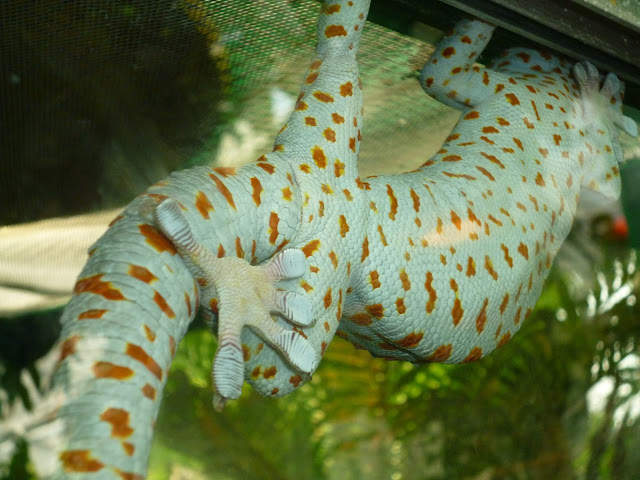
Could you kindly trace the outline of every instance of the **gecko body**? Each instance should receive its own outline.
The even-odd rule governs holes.
[[[620,186],[618,165],[624,160],[617,139],[618,127],[636,136],[636,123],[621,114],[621,84],[612,74],[600,89],[598,71],[589,64],[576,64],[573,78],[570,65],[562,59],[530,49],[511,49],[494,62],[493,68],[483,68],[473,63],[491,37],[493,27],[478,20],[463,20],[440,44],[421,72],[421,84],[426,92],[442,102],[463,110],[460,120],[437,154],[412,173],[367,179],[365,226],[360,261],[356,262],[339,334],[377,356],[416,362],[468,362],[477,360],[508,341],[532,312],[555,256],[572,225],[581,185],[617,198]]]
[[[239,396],[244,379],[265,396],[283,396],[307,382],[335,333],[376,355],[415,362],[476,360],[513,336],[534,305],[553,258],[570,227],[581,183],[617,194],[619,152],[614,124],[632,133],[632,125],[621,115],[619,84],[610,76],[600,92],[597,75],[590,66],[576,69],[578,86],[569,77],[568,67],[554,59],[536,69],[524,62],[510,72],[508,63],[490,70],[470,65],[489,39],[492,28],[480,22],[465,22],[441,44],[423,72],[422,85],[440,100],[463,109],[462,120],[437,154],[417,170],[403,175],[359,179],[356,164],[362,129],[362,94],[355,56],[369,1],[325,1],[318,22],[318,44],[292,115],[278,135],[272,152],[241,169],[198,167],[173,174],[133,201],[94,246],[62,318],[61,357],[55,385],[66,397],[58,415],[64,429],[56,478],[143,478],[160,399],[174,351],[199,306],[216,314],[219,348],[213,370],[217,407]]]

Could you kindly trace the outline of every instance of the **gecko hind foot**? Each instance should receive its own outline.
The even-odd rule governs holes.
[[[275,284],[280,281],[297,278],[307,271],[306,258],[301,250],[290,249],[279,252],[262,265],[253,266],[244,259],[229,257],[218,258],[196,240],[177,202],[167,198],[156,207],[156,219],[161,230],[174,244],[189,269],[200,285],[201,304],[208,306],[211,298],[218,298],[218,349],[213,363],[214,403],[215,410],[221,410],[228,399],[235,399],[240,396],[244,379],[244,357],[241,338],[243,327],[249,327],[282,355],[290,365],[304,374],[309,375],[315,370],[319,360],[318,354],[307,340],[297,332],[283,327],[272,317],[271,312],[278,313],[293,324],[307,326],[313,322],[312,308],[308,298],[294,292],[277,290]]]
[[[576,62],[573,69],[573,73],[578,83],[580,88],[585,118],[595,118],[604,116],[609,119],[615,126],[621,129],[630,136],[638,137],[638,130],[636,122],[632,119],[624,115],[620,109],[623,84],[614,73],[609,73],[605,78],[602,87],[600,87],[600,76],[596,67],[592,64],[586,61]],[[611,106],[615,103],[616,107]],[[614,98],[616,102],[612,102]]]

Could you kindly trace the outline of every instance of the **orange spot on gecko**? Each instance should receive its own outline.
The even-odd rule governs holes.
[[[460,362],[463,363],[470,363],[478,360],[482,358],[483,352],[482,348],[480,347],[474,347],[466,357]]]
[[[330,103],[334,102],[334,98],[329,94],[324,92],[318,91],[317,91],[313,93],[313,96],[319,101],[325,103]]]
[[[399,314],[403,314],[406,312],[406,308],[404,304],[404,299],[402,298],[397,298],[396,303],[396,310],[398,313]]]
[[[372,304],[374,305],[369,305],[365,306],[366,311],[371,315],[376,318],[379,319],[383,317],[384,315],[384,309],[382,305],[383,304]]]
[[[323,4],[322,9],[322,13],[328,14],[328,15],[339,12],[341,9],[341,5],[338,4],[330,5]]]
[[[266,172],[271,175],[274,174],[275,170],[275,166],[269,163],[261,162],[260,162],[255,165],[261,168]]]
[[[203,218],[208,219],[210,218],[209,213],[211,211],[215,211],[213,206],[204,192],[198,191],[196,195],[196,199],[195,206]]]
[[[498,343],[497,347],[501,347],[509,341],[511,337],[511,333],[509,332],[507,332],[507,333],[503,335]]]
[[[332,251],[329,253],[329,257],[335,270],[338,266],[338,260],[337,256],[334,251]]]
[[[159,279],[154,275],[146,268],[141,266],[135,265],[130,265],[127,273],[131,276],[143,282],[149,284]]]
[[[466,174],[459,174],[447,172],[441,172],[444,173],[442,174],[451,178],[460,178],[473,181],[474,180],[476,180],[476,178],[470,175]]]
[[[509,251],[507,247],[503,244],[500,245],[500,246],[504,253],[504,256],[505,260],[511,269],[512,267],[513,269],[513,260],[511,256],[509,255]]]
[[[92,309],[84,312],[78,315],[78,320],[91,319],[98,319],[102,317],[108,310],[104,309]]]
[[[66,357],[75,353],[76,349],[76,345],[81,338],[81,337],[77,335],[73,335],[65,340],[63,342],[60,349],[60,356],[58,362],[62,362]]]
[[[499,166],[501,169],[505,169],[504,165],[498,158],[493,155],[488,154],[484,152],[480,152],[480,156],[481,155],[492,163]]]
[[[163,235],[160,231],[148,224],[139,224],[138,228],[141,234],[145,237],[145,241],[155,249],[159,253],[166,251],[173,255],[177,253],[176,249],[166,236]]]
[[[163,296],[158,292],[154,290],[154,295],[153,300],[165,315],[169,318],[175,318],[175,314],[168,304]]]
[[[493,266],[492,262],[489,256],[485,254],[485,262],[484,266],[487,271],[496,282],[498,279],[498,274],[495,270]]]
[[[296,388],[299,386],[302,381],[302,377],[299,375],[294,375],[290,377],[289,382],[290,383]]]
[[[521,242],[518,247],[517,251],[527,260],[529,259],[528,251],[528,247],[523,243]]]
[[[151,342],[155,341],[156,337],[156,333],[148,326],[145,324],[144,323],[143,327],[145,331],[145,335],[150,342]]]
[[[507,292],[503,298],[502,302],[499,309],[501,314],[504,314],[504,312],[508,304],[510,296],[508,292]]]
[[[319,168],[323,169],[326,167],[327,163],[327,159],[324,152],[322,148],[316,145],[311,150],[312,156],[315,163]]]
[[[96,459],[90,456],[90,450],[68,450],[60,453],[59,458],[66,473],[67,472],[75,472],[82,473],[99,471],[104,468],[104,464]]]
[[[234,201],[233,196],[229,190],[223,182],[217,176],[213,174],[209,174],[209,176],[213,181],[219,191],[223,196],[226,200],[229,206],[235,210],[236,210],[235,202]]]
[[[455,55],[456,51],[454,47],[450,46],[448,47],[446,47],[442,52],[442,56],[446,58],[450,58],[451,56]]]
[[[479,335],[483,332],[485,325],[487,321],[486,309],[488,304],[488,298],[485,298],[482,308],[479,314],[476,319],[476,329]]]
[[[109,300],[119,301],[126,299],[118,289],[112,286],[111,282],[105,282],[101,280],[104,274],[98,274],[93,276],[78,280],[74,287],[74,293],[78,294],[87,292],[99,295]]]
[[[320,240],[316,239],[309,242],[308,244],[301,248],[301,249],[307,258],[313,255],[319,248],[321,243]]]
[[[514,106],[519,105],[520,103],[516,95],[512,93],[506,93],[505,96],[508,102],[509,103]]]
[[[324,308],[327,309],[331,306],[332,300],[332,293],[331,288],[328,288],[328,289],[323,299]]]
[[[465,121],[466,120],[470,120],[479,118],[479,112],[475,110],[472,110],[472,111],[468,113],[463,117]]]
[[[212,169],[217,173],[226,178],[226,177],[233,176],[236,174],[236,167],[216,167]]]
[[[338,178],[345,174],[345,164],[336,159],[335,163],[334,164],[334,173],[336,177],[337,178]]]
[[[142,394],[146,397],[154,401],[156,397],[156,389],[148,383],[146,383],[141,389]]]
[[[388,245],[387,242],[386,237],[384,234],[383,229],[381,225],[378,225],[377,229],[379,233],[383,246],[387,246]]]
[[[268,233],[269,231],[269,241],[271,245],[275,245],[277,239],[279,234],[278,230],[279,218],[276,212],[272,211],[270,215]]]
[[[344,238],[349,231],[349,226],[344,215],[340,215],[339,220],[340,231],[340,235]]]
[[[95,362],[92,368],[94,374],[96,378],[110,378],[118,380],[126,380],[134,375],[134,371],[128,367],[114,364],[110,362],[103,361]]]
[[[362,247],[363,252],[362,250],[361,262],[364,262],[365,259],[368,258],[369,254],[369,243],[368,238],[369,237],[365,236]]]
[[[348,318],[350,319],[349,320],[358,325],[363,326],[368,326],[372,324],[373,321],[372,316],[366,313],[357,313]]]
[[[414,331],[403,338],[395,342],[399,347],[404,348],[415,348],[424,337],[424,332],[416,332]]]
[[[316,126],[317,124],[316,119],[312,117],[305,117],[305,124],[309,126]]]
[[[161,368],[155,361],[142,347],[129,343],[127,343],[126,352],[124,353],[144,365],[158,380],[162,380],[163,372]]]
[[[333,113],[332,115],[332,119],[335,124],[340,124],[344,123],[345,120],[344,117],[343,117],[337,113]]]
[[[375,289],[380,288],[380,281],[378,275],[378,271],[376,270],[372,270],[374,271],[369,272],[369,283],[371,284],[371,288]]]
[[[442,345],[435,350],[434,353],[429,356],[424,360],[427,362],[444,362],[451,356],[452,350],[452,344]]]
[[[135,451],[135,447],[132,443],[126,442],[122,442],[122,446],[125,452],[128,456],[132,456]],[[136,476],[138,475],[132,474],[128,474],[124,472],[120,472],[118,473],[123,473],[126,475],[132,475]]]
[[[330,25],[325,28],[325,29],[324,33],[327,38],[330,38],[338,36],[347,36],[347,33],[345,29],[342,25]]]
[[[470,277],[475,276],[476,272],[476,264],[474,259],[470,256],[468,257],[466,273],[467,277]]]
[[[336,140],[336,136],[335,131],[330,128],[326,128],[323,132],[323,135],[327,141],[334,142],[334,144]]]
[[[347,82],[347,83],[340,85],[340,95],[344,97],[348,96],[352,96],[353,85],[351,82]]]
[[[267,379],[272,378],[276,375],[277,371],[277,368],[274,366],[272,366],[264,370],[263,375],[264,378]]]
[[[255,177],[251,177],[250,181],[252,188],[252,196],[254,203],[256,206],[260,206],[261,202],[261,194],[263,190],[263,188],[259,179]]]
[[[390,209],[389,218],[394,221],[397,213],[398,205],[397,199],[392,188],[388,183],[387,185],[387,193],[389,197],[390,203]]]
[[[117,438],[126,438],[132,435],[134,431],[129,424],[130,414],[126,410],[119,408],[108,408],[99,416],[100,420],[111,424],[111,436]]]
[[[462,226],[462,222],[459,216],[453,210],[452,209],[450,213],[452,222],[456,227],[460,232]]]
[[[402,288],[406,291],[410,290],[411,286],[410,282],[409,277],[404,268],[400,271],[399,277],[401,281],[402,285]]]
[[[463,317],[464,313],[458,293],[458,287],[457,283],[454,279],[450,279],[450,288],[453,290],[455,295],[453,308],[452,308],[451,312],[454,326],[457,326]]]
[[[486,169],[485,168],[480,166],[476,166],[477,171],[478,170],[484,175],[491,181],[495,181],[495,177]]]

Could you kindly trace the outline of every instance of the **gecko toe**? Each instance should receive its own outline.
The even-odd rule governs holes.
[[[305,255],[301,250],[295,249],[288,249],[277,253],[263,267],[268,277],[274,282],[286,279],[296,278],[302,276],[307,270],[307,263]]]
[[[220,345],[216,354],[214,362],[212,375],[216,393],[214,400],[214,406],[217,410],[221,410],[227,399],[236,399],[240,397],[244,380],[244,362],[242,350],[239,346],[239,342],[227,342]]]
[[[276,291],[274,294],[274,304],[278,309],[287,319],[296,324],[302,326],[310,326],[313,322],[313,317],[311,303],[305,296],[293,292],[285,291]]]
[[[319,360],[317,354],[309,342],[302,336],[296,332],[292,331],[284,331],[274,338],[275,343],[288,359],[291,364],[297,369],[303,373],[310,374],[314,371],[318,364]]]

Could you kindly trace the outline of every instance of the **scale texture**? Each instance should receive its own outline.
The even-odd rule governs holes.
[[[241,350],[245,380],[266,397],[286,395],[306,382],[335,334],[378,356],[415,362],[466,362],[476,360],[508,341],[532,310],[555,255],[571,225],[582,184],[616,197],[619,192],[617,127],[633,134],[636,126],[622,115],[620,83],[610,75],[601,90],[597,73],[590,65],[577,66],[575,79],[565,61],[531,50],[510,50],[491,70],[472,64],[491,36],[492,27],[479,21],[464,21],[442,41],[422,72],[421,83],[429,95],[463,110],[462,118],[439,152],[416,171],[401,175],[359,179],[356,164],[361,138],[362,90],[355,61],[369,1],[328,1],[323,4],[318,23],[318,44],[291,118],[276,137],[273,151],[242,169],[198,167],[173,174],[133,201],[94,246],[63,316],[62,352],[56,384],[66,398],[58,416],[67,434],[61,443],[58,478],[143,478],[161,395],[175,349],[200,306],[212,314],[219,333],[235,340],[220,345]],[[220,399],[237,398],[244,379],[236,356],[222,357],[225,379],[213,382]],[[263,324],[251,326],[235,300],[251,289],[261,293],[256,308]],[[171,205],[176,216],[166,219],[159,205]],[[233,260],[226,269],[212,259]],[[188,251],[208,252],[206,261]]]

